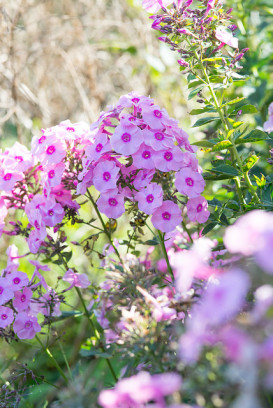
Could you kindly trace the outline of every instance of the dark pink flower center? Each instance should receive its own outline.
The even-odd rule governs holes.
[[[13,279],[13,283],[15,284],[19,284],[21,282],[20,278],[17,277]]]
[[[197,211],[198,213],[202,211],[202,204],[199,204],[197,207]]]
[[[162,113],[158,110],[154,110],[153,114],[154,112],[154,114],[157,118],[161,118],[162,117]]]
[[[24,326],[25,329],[29,329],[32,328],[33,324],[31,321],[27,321]]]
[[[167,161],[171,161],[173,158],[173,154],[170,152],[166,152],[164,155],[164,159]]]
[[[111,174],[108,172],[104,172],[103,174],[103,178],[107,183],[111,178]]]
[[[41,144],[46,140],[46,136],[42,136],[38,141],[39,144]]]
[[[34,227],[38,230],[40,230],[40,226],[37,220],[35,220],[34,225]]]
[[[130,122],[135,122],[136,118],[133,116],[132,115],[129,119]]]
[[[116,206],[118,203],[116,199],[114,198],[110,198],[108,201],[110,206]]]
[[[132,101],[134,103],[138,103],[140,99],[138,98],[133,98]]]
[[[2,314],[1,317],[2,320],[6,320],[8,318],[7,314]]]
[[[121,138],[122,138],[123,142],[128,143],[126,142],[130,142],[131,138],[131,135],[128,133],[124,133]]]
[[[151,153],[149,151],[145,151],[142,153],[142,157],[146,160],[150,158],[151,157]]]
[[[53,169],[48,172],[48,177],[51,179],[55,177],[55,172]]]
[[[103,146],[100,142],[96,147],[95,151],[96,149],[96,152],[100,152],[102,150]]]
[[[75,129],[72,127],[68,127],[65,129],[69,132],[75,132]]]
[[[165,220],[169,221],[171,218],[171,214],[168,212],[166,211],[162,213],[162,218]]]
[[[55,146],[52,145],[48,147],[46,151],[47,154],[52,155],[56,150]]]
[[[64,193],[61,191],[57,192],[54,194],[60,197],[63,196]]]
[[[187,185],[189,186],[193,186],[194,184],[194,182],[192,178],[188,177],[189,178],[185,178],[187,179],[185,180]]]
[[[11,173],[7,173],[4,177],[3,179],[6,181],[8,181],[12,178],[12,174]]]
[[[26,300],[26,296],[23,294],[21,297],[21,302],[25,302]]]
[[[22,162],[23,161],[23,157],[21,156],[15,156],[14,159],[18,162]]]
[[[154,196],[151,194],[149,194],[146,198],[146,200],[148,203],[152,203],[154,200]]]
[[[154,134],[155,139],[159,141],[162,141],[164,139],[164,135],[162,133],[158,132]]]
[[[53,208],[52,210],[51,208],[48,212],[49,217],[50,216],[53,216],[54,214]]]

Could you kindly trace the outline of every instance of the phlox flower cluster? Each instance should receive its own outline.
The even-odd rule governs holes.
[[[152,214],[152,222],[157,229],[166,232],[174,230],[182,221],[182,211],[179,202],[187,207],[189,219],[194,222],[204,223],[208,218],[207,201],[200,195],[204,189],[205,183],[194,150],[189,143],[187,133],[178,127],[178,123],[149,98],[132,93],[121,97],[116,107],[101,114],[97,122],[89,126],[83,123],[72,124],[68,121],[61,122],[59,125],[43,130],[41,135],[32,137],[31,152],[17,142],[14,146],[0,153],[1,170],[0,175],[0,233],[25,235],[31,252],[36,254],[49,236],[50,228],[56,233],[62,225],[65,216],[77,212],[80,207],[74,197],[85,194],[88,187],[93,186],[101,193],[97,203],[100,212],[111,218],[118,219],[125,211],[125,201],[136,211],[142,211],[146,217]],[[20,224],[13,225],[13,231],[6,231],[4,221],[10,207],[25,210],[29,223],[27,230],[23,232]],[[188,199],[187,203],[180,199],[180,194]]]
[[[116,107],[102,114],[97,122],[91,126],[93,137],[85,151],[83,162],[83,169],[79,176],[77,192],[83,194],[89,186],[94,185],[100,194],[97,204],[100,211],[110,218],[119,218],[125,211],[124,201],[127,201],[146,214],[152,216],[151,221],[156,228],[166,233],[173,230],[182,222],[182,217],[176,194],[178,192],[188,198],[189,218],[193,221],[205,222],[209,215],[206,200],[200,196],[204,189],[205,184],[193,148],[190,146],[186,132],[179,128],[177,122],[169,116],[165,110],[158,107],[150,98],[133,93],[121,97]],[[171,190],[166,189],[166,179],[175,180]]]
[[[70,283],[70,287],[58,294],[55,290],[48,286],[42,273],[50,271],[49,267],[41,264],[37,261],[29,260],[29,264],[35,267],[31,280],[26,273],[19,271],[18,250],[15,245],[11,245],[7,250],[8,260],[6,268],[0,272],[0,327],[1,335],[5,336],[5,330],[9,334],[11,328],[19,339],[32,339],[41,329],[40,318],[44,317],[46,322],[52,316],[60,316],[60,304],[65,301],[62,294],[75,286],[85,288],[89,286],[90,282],[85,274],[77,274],[72,270],[68,270],[63,278],[64,281]]]
[[[235,53],[230,60],[229,68],[240,68],[238,62],[249,49],[238,50],[238,40],[234,34],[238,26],[229,24],[230,16],[232,9],[224,11],[222,2],[218,2],[214,0],[207,0],[198,5],[196,8],[190,8],[194,0],[160,1],[162,0],[143,0],[142,5],[149,13],[154,13],[150,18],[153,20],[152,28],[166,35],[158,39],[169,44],[172,50],[176,50],[179,54],[178,64],[185,69],[189,67],[192,60],[192,52],[185,45],[185,38],[188,44],[192,42],[196,45],[196,41],[202,43],[205,52],[207,48],[207,56],[217,52],[223,47],[227,45],[235,49]],[[159,14],[154,14],[159,12],[162,7],[162,12]],[[170,5],[172,6],[170,9],[166,8]]]

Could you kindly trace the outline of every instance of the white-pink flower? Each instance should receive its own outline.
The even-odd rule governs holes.
[[[35,337],[36,333],[41,331],[41,327],[38,323],[37,317],[31,316],[29,315],[25,312],[21,312],[19,313],[18,313],[15,319],[13,326],[14,331],[17,335],[19,339],[31,339]]]
[[[181,211],[177,204],[176,204],[169,200],[163,202],[162,206],[156,209],[152,216],[151,220],[155,228],[156,228],[163,232],[169,232],[173,230],[182,222],[182,218]]]
[[[216,38],[222,43],[226,44],[234,48],[238,48],[238,39],[235,37],[234,37],[232,33],[227,27],[223,26],[218,26],[216,29],[215,34]]]
[[[162,205],[163,199],[163,191],[161,186],[155,183],[150,183],[146,188],[137,193],[135,197],[138,202],[138,207],[139,209],[147,214],[153,214],[154,210]]]
[[[116,165],[114,161],[102,161],[97,164],[93,171],[93,183],[95,187],[98,191],[102,193],[116,188],[120,170]]]
[[[68,269],[64,276],[63,275],[63,280],[69,283],[70,283],[71,287],[75,286],[76,287],[83,288],[87,288],[90,284],[90,282],[87,275],[83,273],[84,274],[79,274],[74,272],[72,269]]]
[[[199,196],[203,191],[205,186],[205,182],[201,174],[192,170],[191,168],[184,168],[181,170],[176,174],[175,185],[178,191],[182,194],[186,195],[190,198],[193,198]]]

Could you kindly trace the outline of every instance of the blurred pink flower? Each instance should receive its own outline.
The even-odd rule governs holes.
[[[4,328],[11,324],[12,323],[14,319],[13,310],[7,307],[1,306],[0,307],[0,328]]]
[[[169,232],[173,230],[182,222],[182,218],[181,211],[178,205],[169,200],[165,200],[162,205],[158,208],[154,212],[151,220],[155,228],[156,228],[163,232]]]
[[[16,317],[13,326],[14,331],[17,335],[19,339],[30,339],[34,338],[37,332],[40,332],[41,328],[36,317],[28,315],[26,312],[20,312]]]

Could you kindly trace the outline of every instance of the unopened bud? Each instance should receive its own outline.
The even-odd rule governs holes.
[[[182,59],[180,59],[176,62],[178,62],[180,66],[185,67],[189,67],[189,63]]]

